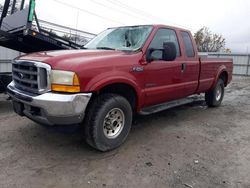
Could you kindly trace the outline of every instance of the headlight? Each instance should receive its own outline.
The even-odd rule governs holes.
[[[73,93],[80,92],[80,85],[78,77],[76,73],[75,72],[67,71],[56,70],[52,70],[51,75],[51,87],[52,91],[65,92],[69,92]]]

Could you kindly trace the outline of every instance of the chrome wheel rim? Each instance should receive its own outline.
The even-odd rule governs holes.
[[[122,131],[124,127],[125,122],[125,118],[124,114],[122,110],[118,108],[113,108],[115,109],[110,110],[107,114],[104,119],[103,126],[103,131],[105,136],[109,139],[113,139],[119,136]]]
[[[222,88],[223,87],[219,86],[216,91],[216,101],[219,101],[221,99],[222,93]]]

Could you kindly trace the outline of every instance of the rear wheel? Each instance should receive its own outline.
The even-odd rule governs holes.
[[[215,87],[210,91],[205,93],[205,98],[206,104],[210,107],[216,107],[220,105],[223,99],[224,95],[224,81],[221,79],[219,79]]]
[[[84,126],[85,132],[85,138],[88,144],[100,151],[106,151],[114,149],[121,145],[124,142],[128,135],[131,127],[132,121],[132,109],[130,104],[124,97],[114,94],[103,94],[95,99],[90,106],[85,118]]]

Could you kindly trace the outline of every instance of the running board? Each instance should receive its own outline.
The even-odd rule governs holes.
[[[198,95],[194,95],[192,96],[172,101],[159,104],[143,108],[139,113],[139,114],[143,115],[147,115],[155,113],[175,107],[190,103],[197,101],[200,101],[205,99],[202,96]]]

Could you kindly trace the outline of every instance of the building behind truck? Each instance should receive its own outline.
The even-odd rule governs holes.
[[[0,47],[0,93],[4,92],[7,85],[12,79],[11,74],[12,69],[11,62],[13,59],[22,54],[20,52],[3,47]]]

